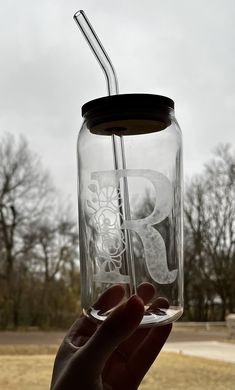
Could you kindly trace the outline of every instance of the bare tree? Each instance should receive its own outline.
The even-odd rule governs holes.
[[[31,246],[30,242],[26,246],[25,238],[31,224],[39,220],[46,212],[49,208],[53,191],[48,173],[42,169],[39,158],[29,150],[26,140],[22,136],[17,143],[12,135],[6,134],[2,139],[0,145],[0,255],[0,272],[3,295],[3,302],[7,303],[7,309],[4,313],[6,323],[12,322],[14,326],[18,326],[20,292],[19,285],[19,271],[26,267],[20,263],[24,254],[24,257]]]
[[[226,311],[235,311],[235,292],[234,288],[235,272],[235,154],[229,145],[220,145],[216,150],[214,158],[206,165],[203,174],[195,176],[189,184],[187,188],[185,200],[185,219],[186,241],[185,249],[186,270],[186,290],[191,296],[191,302],[194,306],[200,309],[203,319],[207,319],[209,307],[212,313],[214,309],[215,300],[221,299],[221,306],[220,319],[223,321]],[[205,309],[207,314],[202,314]]]
[[[77,247],[78,249],[78,238],[76,225],[70,215],[60,207],[60,211],[56,213],[52,213],[51,218],[45,218],[41,223],[36,226],[36,231],[31,236],[31,241],[33,240],[35,245],[31,254],[31,272],[37,275],[37,276],[41,281],[41,290],[39,296],[39,303],[38,308],[34,322],[38,324],[42,324],[46,321],[48,322],[55,313],[51,313],[50,297],[56,281],[63,280],[65,286],[67,284],[68,289],[73,287],[73,280],[71,279],[74,274],[77,276],[79,267],[77,262],[78,258]],[[76,263],[77,272],[73,273],[75,265]],[[77,302],[79,297],[77,295]],[[79,282],[77,288],[79,288]]]
[[[39,159],[29,148],[26,140],[22,137],[17,141],[12,135],[6,134],[2,139],[0,145],[0,286],[0,328],[15,327],[20,325],[51,326],[66,326],[77,313],[79,301],[79,284],[78,241],[77,228],[68,200],[64,201],[65,206],[62,205],[57,192],[53,187],[49,174],[43,169]]]

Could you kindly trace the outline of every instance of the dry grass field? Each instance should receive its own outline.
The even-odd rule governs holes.
[[[235,365],[233,364],[192,357],[184,356],[178,354],[162,352],[159,358],[154,364],[140,386],[140,390],[156,390],[160,389],[169,390],[234,390],[235,386]],[[0,390],[48,390],[49,387],[56,346],[23,345],[14,347],[9,345],[0,347]]]

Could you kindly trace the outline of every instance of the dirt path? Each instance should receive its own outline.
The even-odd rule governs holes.
[[[0,345],[59,345],[63,338],[66,332],[44,332],[36,331],[34,332],[0,332]],[[190,341],[215,341],[226,342],[228,341],[228,337],[226,329],[220,330],[210,330],[190,328],[182,328],[178,326],[173,328],[173,330],[168,340],[171,344],[173,342]]]

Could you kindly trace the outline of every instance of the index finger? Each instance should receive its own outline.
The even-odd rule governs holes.
[[[121,302],[124,297],[125,293],[125,289],[123,285],[119,284],[116,284],[107,289],[98,299],[93,306],[94,310],[99,310],[104,313],[105,312],[116,306]]]

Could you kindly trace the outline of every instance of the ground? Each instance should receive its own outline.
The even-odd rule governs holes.
[[[0,334],[0,389],[5,390],[47,390],[49,387],[52,369],[55,353],[64,333],[60,332],[4,332]],[[153,365],[140,386],[140,390],[156,390],[164,388],[164,390],[215,390],[233,390],[235,387],[235,364],[231,363],[184,355],[177,353],[162,352],[157,360]],[[228,342],[227,334],[225,329],[217,330],[206,330],[202,328],[187,328],[176,326],[173,331],[169,339],[169,343],[177,342],[196,341],[213,341]]]

